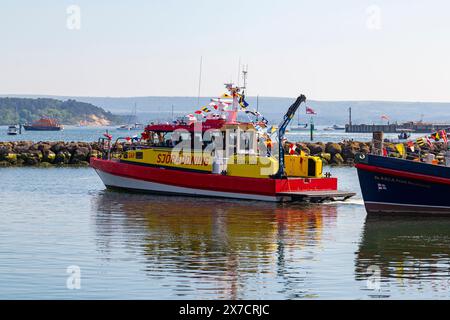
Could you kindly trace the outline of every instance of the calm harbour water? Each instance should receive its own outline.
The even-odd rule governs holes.
[[[0,194],[0,299],[54,298],[59,299],[242,299],[311,299],[450,298],[450,218],[410,218],[370,219],[366,216],[354,168],[326,168],[340,179],[340,189],[357,191],[358,195],[349,202],[319,205],[284,205],[256,202],[156,196],[108,191],[91,168],[0,168],[2,187]],[[19,140],[95,140],[105,128],[87,129],[74,128],[59,132],[60,136],[36,136],[28,133]],[[67,289],[68,266],[78,266],[81,271],[81,289]],[[344,134],[334,133],[336,140],[345,138]]]

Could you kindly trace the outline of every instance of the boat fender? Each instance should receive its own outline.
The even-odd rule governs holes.
[[[365,154],[359,153],[355,155],[355,161],[358,163],[365,163],[367,162],[367,158]]]

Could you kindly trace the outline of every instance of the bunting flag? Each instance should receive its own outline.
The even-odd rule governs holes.
[[[405,157],[404,156],[406,152],[405,153],[405,148],[403,143],[400,143],[395,145],[396,149],[400,155],[401,157]]]
[[[206,113],[209,113],[210,111],[211,110],[207,108],[209,107],[204,106],[206,107],[202,107],[201,110]]]
[[[270,129],[270,133],[273,134],[277,129],[278,128],[274,125],[272,125],[272,127]]]
[[[196,113],[194,114],[202,114],[202,110],[198,110],[194,112]]]
[[[440,137],[439,132],[436,132],[430,135],[431,139],[434,139],[436,141],[440,141],[441,138]]]
[[[381,118],[383,120],[389,121],[389,117],[386,115],[382,115]]]
[[[290,155],[294,155],[297,148],[296,144],[291,144],[291,145],[289,149],[289,153]]]
[[[109,140],[112,140],[112,135],[108,133],[107,133],[102,134]]]
[[[415,150],[415,146],[413,141],[408,141],[407,144],[408,147],[411,151],[412,152],[416,151]]]
[[[417,144],[421,147],[424,146],[426,142],[424,138],[419,138],[416,140]]]
[[[442,130],[441,129],[440,134],[442,138],[445,143],[448,143],[448,139],[447,135],[446,130]]]
[[[308,107],[306,107],[306,114],[312,114],[316,115],[317,114],[312,108]]]
[[[245,100],[244,95],[240,95],[239,100],[239,104],[242,108],[246,109],[249,105]]]
[[[232,98],[232,96],[226,93],[222,94],[220,98],[224,99],[228,99]]]
[[[426,138],[425,136],[426,143],[430,146],[428,147],[432,147],[432,143],[428,136]]]

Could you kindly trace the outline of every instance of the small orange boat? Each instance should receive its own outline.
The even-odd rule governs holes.
[[[24,129],[30,131],[59,131],[63,129],[63,126],[55,119],[44,117],[42,117],[42,118],[30,124],[26,124],[24,125]]]

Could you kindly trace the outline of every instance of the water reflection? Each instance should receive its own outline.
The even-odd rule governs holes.
[[[356,261],[356,276],[357,280],[367,279],[369,266],[378,266],[380,271],[382,284],[381,291],[389,295],[413,289],[423,292],[426,287],[434,292],[441,292],[447,296],[450,288],[450,221],[445,218],[419,218],[367,217],[365,224],[362,239]]]
[[[117,245],[125,245],[128,250],[140,252],[143,262],[146,275],[171,288],[175,296],[182,297],[194,291],[200,296],[208,296],[208,292],[219,298],[235,299],[244,297],[249,292],[272,290],[288,298],[297,298],[316,295],[313,286],[305,285],[309,268],[307,261],[316,260],[316,249],[324,239],[324,230],[335,227],[337,213],[335,206],[286,206],[268,203],[153,196],[103,191],[94,197],[95,221],[97,235],[97,246],[107,260],[112,256]],[[266,292],[261,297],[270,298]]]

